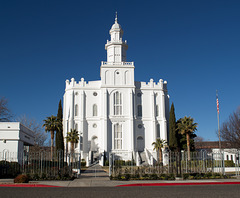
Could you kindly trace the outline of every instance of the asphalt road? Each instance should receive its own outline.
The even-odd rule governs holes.
[[[181,186],[143,187],[86,187],[76,188],[78,187],[70,188],[64,188],[60,187],[56,188],[39,188],[17,187],[0,187],[0,198],[17,197],[28,197],[35,198],[42,197],[40,198],[57,197],[80,197],[89,198],[93,197],[102,198],[115,198],[122,197],[120,198],[135,197],[141,198],[152,197],[169,197],[173,198],[192,197],[196,198],[197,197],[217,198],[221,197],[238,198],[240,197],[240,185],[208,185],[204,186]]]

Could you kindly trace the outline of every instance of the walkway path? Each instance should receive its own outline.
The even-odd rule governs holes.
[[[109,186],[110,180],[108,175],[102,168],[99,164],[95,164],[90,167],[82,173],[79,179],[76,179],[70,183],[69,187],[82,187],[99,186]]]

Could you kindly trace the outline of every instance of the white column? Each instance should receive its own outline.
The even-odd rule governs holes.
[[[130,130],[131,137],[130,140],[130,147],[131,151],[134,151],[135,133],[134,135],[134,121],[133,116],[134,118],[133,108],[134,104],[132,103],[134,103],[133,96],[133,92],[134,91],[130,90],[130,95],[129,93],[130,98],[129,113],[130,117],[129,120],[130,124],[129,122]]]
[[[88,132],[85,127],[84,124],[85,126],[85,106],[86,108],[85,95],[84,90],[81,90],[80,93],[80,116],[79,114],[80,120],[80,133],[82,133],[83,139],[83,151],[84,153],[88,153]]]
[[[69,130],[72,129],[73,129],[74,123],[74,92],[73,90],[70,94],[70,102],[71,100],[70,105],[70,111],[69,126]]]
[[[166,117],[165,102],[165,98],[164,91],[162,91],[161,105],[162,113],[162,119],[160,127],[161,127],[160,130],[161,135],[160,133],[160,135],[162,139],[167,140],[167,122]]]
[[[108,146],[107,143],[108,143],[107,140],[107,130],[108,128],[107,123],[108,103],[108,98],[107,91],[105,88],[102,93],[102,104],[101,102],[102,110],[102,127],[101,125],[102,129],[102,146],[103,150],[107,152],[108,151],[107,146]]]
[[[156,128],[155,113],[155,105],[156,107],[155,102],[155,96],[153,91],[151,91],[150,96],[151,105],[152,113],[151,118],[152,116],[152,126],[153,136],[153,140],[152,142],[156,141]]]

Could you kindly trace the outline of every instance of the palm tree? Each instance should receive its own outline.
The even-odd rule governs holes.
[[[165,140],[158,138],[157,138],[156,142],[153,142],[152,145],[154,146],[153,150],[155,150],[159,152],[159,163],[162,164],[162,148],[164,148],[167,143]]]
[[[190,134],[194,133],[197,129],[197,123],[194,123],[194,119],[190,117],[186,117],[185,115],[185,117],[180,119],[177,125],[177,129],[182,135],[186,135],[187,143],[188,160],[190,160]]]
[[[53,115],[49,117],[48,116],[46,120],[44,120],[44,123],[42,127],[45,127],[45,131],[48,132],[52,133],[51,134],[51,160],[53,160],[53,156],[54,144],[53,146],[54,142],[54,133],[57,129],[59,126],[58,121],[56,117],[57,116],[53,116]]]
[[[70,142],[71,144],[70,150],[71,152],[71,162],[73,162],[74,146],[74,144],[78,143],[79,139],[79,135],[77,130],[75,129],[71,129],[71,131],[67,133],[67,137],[66,138],[67,142]]]

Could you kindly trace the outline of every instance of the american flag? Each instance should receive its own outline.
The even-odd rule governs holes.
[[[216,99],[217,109],[218,115],[219,113],[219,106],[218,93],[216,93]]]

